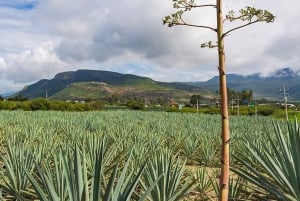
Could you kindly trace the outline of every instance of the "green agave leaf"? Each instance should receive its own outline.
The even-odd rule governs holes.
[[[59,201],[59,198],[57,197],[53,199],[48,199],[48,198],[44,192],[42,188],[35,179],[28,171],[28,170],[25,169],[24,171],[25,171],[27,176],[31,182],[35,190],[38,195],[39,199],[43,200],[44,201],[48,201],[52,200],[55,201]]]
[[[245,145],[248,151],[257,162],[260,165],[258,170],[252,166],[251,162],[245,154],[241,153],[233,157],[243,165],[239,168],[233,168],[233,171],[250,182],[265,190],[265,193],[259,192],[264,196],[273,197],[278,200],[300,200],[300,182],[299,165],[294,165],[299,163],[299,156],[295,157],[299,150],[300,137],[299,130],[297,123],[288,122],[288,134],[284,135],[278,125],[274,125],[274,130],[275,138],[268,134],[268,140],[270,144],[270,147],[262,146],[259,149],[256,143],[251,142],[249,138],[246,138]]]

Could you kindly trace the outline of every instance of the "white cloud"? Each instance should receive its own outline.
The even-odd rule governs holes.
[[[172,0],[155,0],[151,1],[129,0],[122,1],[114,0],[106,1],[100,0],[42,0],[38,1],[28,0],[12,0],[13,5],[32,3],[36,3],[33,9],[26,10],[3,7],[0,0],[0,66],[1,76],[16,82],[32,82],[38,79],[53,77],[56,72],[84,68],[108,70],[115,70],[135,73],[163,81],[187,81],[204,80],[217,74],[217,50],[201,49],[199,44],[216,38],[213,32],[190,27],[176,27],[170,28],[162,25],[162,18],[174,11],[172,7]],[[226,49],[226,62],[228,72],[234,72],[244,74],[260,72],[265,75],[276,69],[288,66],[295,69],[299,68],[300,27],[296,25],[295,21],[300,15],[297,9],[292,9],[300,6],[299,0],[281,1],[277,0],[251,1],[237,0],[237,1],[225,1],[224,8],[227,12],[232,9],[236,10],[248,4],[264,9],[268,9],[276,15],[276,22],[268,24],[260,23],[232,33],[225,41]],[[190,14],[186,19],[202,24],[215,25],[214,19],[215,13],[214,9],[200,9]],[[149,66],[149,68],[138,68],[126,65],[130,63]],[[232,24],[224,24],[228,28],[232,27]]]
[[[50,42],[40,45],[32,50],[27,50],[18,54],[13,54],[11,53],[0,59],[0,73],[2,77],[6,80],[12,80],[16,83],[26,83],[35,81],[44,78],[50,78],[54,75],[52,74],[65,70],[69,65],[59,60],[59,59],[53,50],[54,50],[54,45]]]
[[[0,71],[4,72],[6,69],[6,63],[4,59],[5,58],[0,57]]]

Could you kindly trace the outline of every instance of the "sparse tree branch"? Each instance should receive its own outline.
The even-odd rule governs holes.
[[[200,47],[203,48],[215,48],[219,46],[216,44],[214,45],[212,41],[208,41],[210,42],[202,43]]]
[[[233,28],[234,29],[229,30],[223,34],[222,38],[223,38],[231,32],[242,28],[250,25],[261,21],[257,20],[255,21],[253,21],[243,25]]]
[[[243,9],[240,9],[239,11],[240,15],[239,16],[235,16],[235,12],[233,11],[229,11],[229,12],[226,16],[226,20],[228,20],[231,22],[236,20],[247,21],[253,21],[253,19],[257,19],[259,21],[264,21],[268,23],[271,22],[273,22],[275,18],[275,16],[268,11],[266,10],[258,9],[251,7],[248,6]]]
[[[244,21],[248,21],[248,23],[242,25],[234,28],[226,32],[222,35],[222,39],[223,38],[231,32],[242,28],[258,22],[267,22],[265,23],[273,22],[275,18],[275,16],[268,11],[266,10],[258,9],[251,7],[248,6],[238,12],[240,12],[240,16],[235,16],[235,12],[234,11],[230,11],[226,17],[227,18],[223,21],[227,20],[231,21],[230,22],[238,20]]]
[[[186,9],[187,7],[192,8],[196,8],[207,7],[211,7],[215,8],[217,6],[215,4],[211,4],[201,5],[192,5],[188,4],[185,6],[179,6],[175,8]]]
[[[193,8],[209,7],[213,7],[216,8],[216,4],[209,4],[197,5],[195,2],[195,0],[191,0],[187,1],[188,0],[173,0],[174,4],[173,2],[173,7],[177,9],[185,9],[183,10],[188,11],[192,9]]]
[[[172,14],[172,15],[164,17],[163,22],[163,24],[167,24],[168,26],[169,27],[181,25],[193,27],[209,29],[215,32],[217,32],[217,29],[209,26],[202,25],[198,25],[187,23],[183,20],[182,15],[184,12],[185,11],[181,10],[177,12]]]
[[[175,25],[183,25],[193,27],[203,28],[213,30],[211,31],[217,32],[217,29],[209,26],[201,25],[190,24],[183,22],[182,23],[174,24]]]
[[[205,7],[211,7],[216,8],[216,5],[214,4],[208,4],[204,5],[198,5],[192,6],[196,8]]]
[[[227,19],[228,20],[231,22],[237,20],[239,20],[247,16],[248,15],[243,15],[236,17],[234,17],[227,15],[225,19],[223,21],[224,23]]]

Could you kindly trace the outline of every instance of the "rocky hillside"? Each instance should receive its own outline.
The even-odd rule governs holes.
[[[29,98],[46,97],[55,99],[72,100],[101,99],[108,98],[117,98],[123,100],[135,99],[156,100],[160,99],[164,101],[174,99],[178,100],[183,99],[188,99],[193,94],[210,94],[210,92],[201,87],[191,85],[182,83],[174,83],[158,82],[149,78],[128,74],[123,74],[109,71],[91,70],[80,70],[76,71],[64,72],[58,74],[51,80],[44,79],[26,87],[17,93]]]

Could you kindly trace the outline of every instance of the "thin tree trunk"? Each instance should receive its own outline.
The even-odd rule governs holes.
[[[223,30],[222,7],[222,0],[217,0],[217,15],[218,45],[219,67],[218,66],[219,73],[220,85],[221,107],[222,129],[222,133],[221,137],[222,137],[221,160],[221,164],[220,186],[220,190],[219,201],[227,201],[229,192],[229,167],[230,169],[229,162],[230,162],[229,155],[230,157],[229,150],[230,137],[229,128],[228,102],[227,90],[227,86],[225,66],[225,58],[224,45]]]

